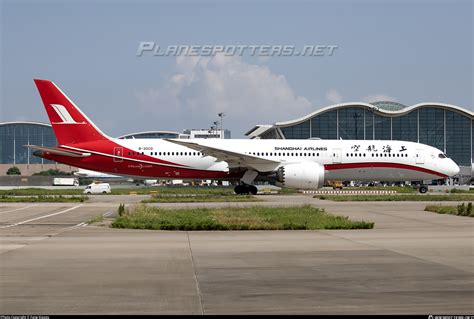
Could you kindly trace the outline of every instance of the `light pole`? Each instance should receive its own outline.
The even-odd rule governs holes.
[[[223,123],[223,117],[226,115],[222,112],[221,112],[219,113],[218,114],[219,118],[220,116],[221,132],[221,139],[224,139]]]
[[[215,121],[213,122],[214,126],[213,126],[215,129],[214,135],[215,134],[216,136],[219,129],[219,121]]]

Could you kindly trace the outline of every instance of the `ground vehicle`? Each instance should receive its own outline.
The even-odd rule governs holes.
[[[88,185],[87,185],[83,192],[85,194],[101,194],[111,193],[111,188],[109,183],[92,183]]]
[[[79,186],[79,182],[77,178],[54,178],[53,181],[53,186]]]
[[[334,190],[339,189],[343,189],[343,182],[341,181],[329,181],[328,183]]]

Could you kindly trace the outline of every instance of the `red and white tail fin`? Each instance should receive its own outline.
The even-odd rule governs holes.
[[[62,145],[79,143],[102,140],[109,138],[97,128],[87,117],[54,83],[48,80],[43,80],[35,79],[34,81],[38,89],[59,144]]]

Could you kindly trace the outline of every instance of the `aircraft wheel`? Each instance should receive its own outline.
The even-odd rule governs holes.
[[[243,194],[244,188],[244,186],[242,185],[237,185],[236,187],[235,185],[234,192],[238,195],[239,195]]]
[[[419,192],[423,194],[427,192],[428,191],[428,187],[427,187],[423,185],[424,186],[420,186],[419,188]]]
[[[250,194],[255,195],[256,195],[258,191],[256,186],[252,185],[249,185],[248,187]]]

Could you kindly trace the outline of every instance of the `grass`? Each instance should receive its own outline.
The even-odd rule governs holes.
[[[455,206],[430,205],[429,205],[425,207],[425,211],[436,212],[434,213],[443,214],[450,214],[454,215],[470,217],[474,217],[474,212],[472,209],[472,203],[470,204],[471,208],[467,210],[468,204],[467,206],[463,204]]]
[[[438,195],[433,195],[427,194],[423,195],[413,194],[409,194],[405,195],[316,195],[312,198],[318,198],[322,200],[343,201],[466,201],[474,201],[474,196],[469,194]]]
[[[153,195],[150,199],[142,200],[141,203],[172,203],[177,202],[181,203],[198,202],[244,202],[261,201],[254,196],[248,195],[222,195],[218,196],[214,195],[191,195],[187,196],[185,195],[168,194],[166,195]]]
[[[149,229],[154,230],[182,230],[186,231],[197,230],[303,230],[326,229],[373,229],[374,223],[362,221],[352,221],[347,217],[331,215],[323,210],[309,206],[275,208],[265,207],[258,207],[240,208],[236,207],[218,208],[172,209],[163,209],[139,205],[127,210],[112,223],[112,227],[117,228]]]
[[[469,193],[474,194],[474,188],[468,190],[458,189],[452,189],[448,192],[453,193]]]
[[[99,215],[95,217],[88,220],[86,223],[90,225],[91,224],[102,222],[104,221],[104,217],[103,215]]]
[[[55,196],[37,195],[39,196],[24,196],[20,197],[1,195],[0,198],[0,202],[83,202],[89,199],[87,196],[77,196],[65,197],[61,195]]]

